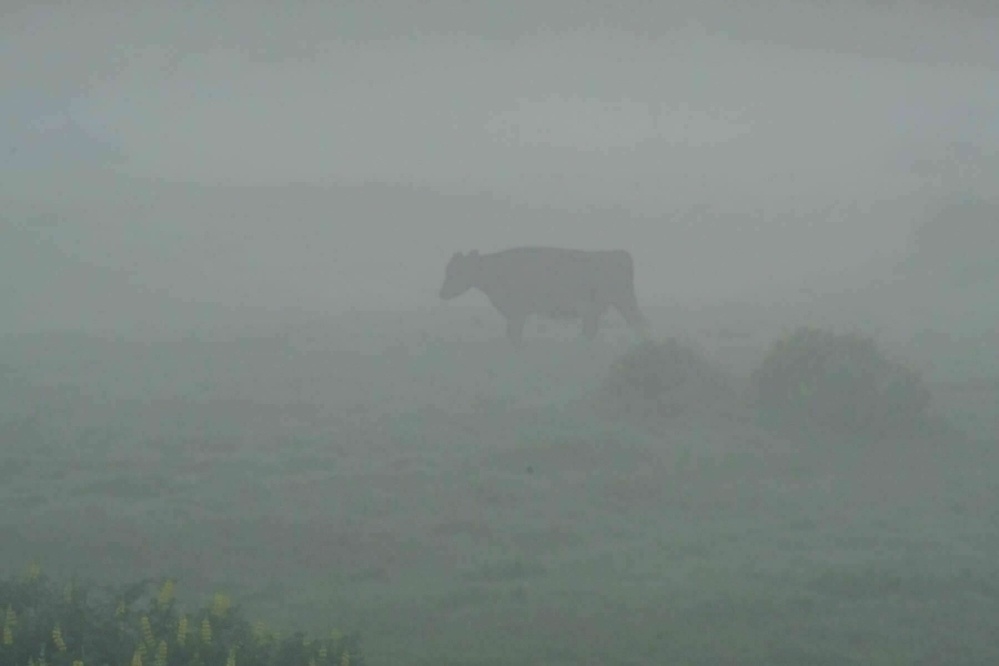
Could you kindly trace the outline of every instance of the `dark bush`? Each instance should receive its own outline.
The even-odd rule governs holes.
[[[603,409],[617,416],[668,417],[702,411],[729,398],[730,389],[726,377],[697,351],[674,339],[661,341],[645,341],[633,347],[614,361],[600,389],[599,396]]]
[[[873,339],[856,334],[840,334],[809,327],[801,327],[774,343],[761,365],[752,375],[750,385],[755,406],[762,421],[771,426],[814,427],[839,433],[878,434],[906,431],[925,423],[931,395],[918,372],[885,357]]]

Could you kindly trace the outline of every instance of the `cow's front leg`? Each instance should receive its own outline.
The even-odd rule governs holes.
[[[515,346],[521,346],[523,339],[523,331],[526,321],[526,317],[520,317],[512,316],[507,318],[507,327],[506,334],[510,342]]]
[[[581,330],[582,337],[591,341],[596,338],[599,330],[601,315],[599,312],[593,313],[587,313],[582,319]]]

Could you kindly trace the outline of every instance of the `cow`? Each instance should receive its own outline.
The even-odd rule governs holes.
[[[484,293],[495,308],[506,320],[506,335],[515,346],[521,343],[526,319],[532,315],[567,320],[581,320],[581,335],[590,341],[597,335],[601,316],[611,307],[617,310],[632,329],[645,337],[648,330],[647,320],[640,310],[635,296],[633,260],[629,252],[621,250],[587,251],[547,247],[517,247],[490,254],[481,254],[474,250],[466,254],[456,252],[448,262],[444,281],[439,293],[441,299],[450,300],[474,288]]]

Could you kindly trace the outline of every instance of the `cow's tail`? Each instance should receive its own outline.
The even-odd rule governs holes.
[[[640,335],[646,339],[651,338],[651,324],[639,306],[635,289],[634,270],[634,262],[630,253],[625,253],[627,278],[626,293],[622,295],[623,302],[620,310],[627,323]]]

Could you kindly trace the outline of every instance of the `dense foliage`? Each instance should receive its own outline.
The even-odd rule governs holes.
[[[801,327],[773,344],[761,365],[751,376],[751,390],[760,418],[771,426],[814,427],[837,432],[868,434],[906,431],[925,423],[931,395],[918,372],[884,356],[873,339],[856,334],[841,334],[809,327]]]
[[[601,388],[601,404],[614,415],[667,417],[688,414],[725,401],[729,395],[729,389],[725,376],[697,351],[672,338],[662,341],[645,341],[633,347],[613,362]]]
[[[250,623],[224,594],[216,594],[208,606],[186,613],[179,609],[174,594],[174,582],[168,580],[156,586],[149,580],[115,589],[97,589],[70,581],[60,588],[33,565],[23,577],[0,582],[0,661],[1,665],[100,666],[274,666],[309,665],[354,666],[362,664],[356,637],[346,637],[335,633],[326,639],[308,639],[300,632],[283,638],[260,623]]]

